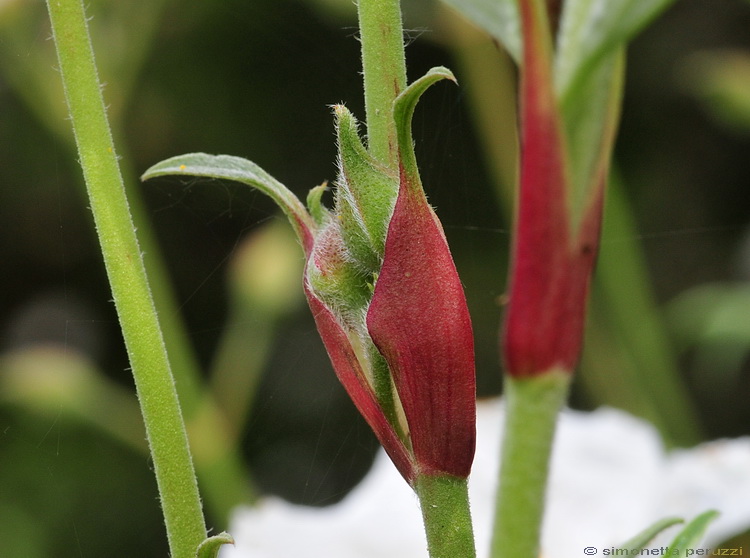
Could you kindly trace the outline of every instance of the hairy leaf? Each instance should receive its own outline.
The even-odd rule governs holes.
[[[217,558],[221,546],[228,544],[234,545],[234,540],[230,534],[223,532],[219,534],[208,538],[201,543],[197,549],[196,558]]]
[[[273,199],[289,219],[306,253],[309,254],[312,247],[314,225],[311,217],[301,202],[290,190],[253,162],[239,157],[226,155],[211,155],[203,153],[193,153],[169,158],[149,168],[142,176],[142,180],[161,176],[180,175],[230,180],[244,183],[261,191]]]

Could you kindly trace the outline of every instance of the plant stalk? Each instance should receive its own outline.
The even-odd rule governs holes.
[[[426,532],[430,558],[475,558],[476,554],[468,494],[467,480],[451,476],[437,476],[420,475],[415,482],[415,490],[419,498]]]
[[[368,149],[371,155],[392,170],[397,170],[398,154],[395,123],[393,116],[393,103],[395,99],[406,86],[406,70],[403,37],[403,27],[399,0],[358,0],[358,10],[363,66]]]
[[[400,0],[358,0],[358,10],[363,66],[368,145],[368,152],[392,171],[399,171],[399,150],[394,110],[394,100],[406,87],[406,70]],[[431,558],[475,558],[476,554],[468,497],[467,480],[451,476],[418,475],[413,487],[419,499]],[[391,421],[395,418],[391,409]]]
[[[155,310],[131,216],[108,122],[83,7],[82,0],[47,0],[48,7],[69,111],[92,210],[105,264],[130,361],[146,429],[165,520],[171,555],[175,558],[193,558],[198,547],[206,537],[206,529],[186,433],[157,315]]]
[[[507,377],[505,384],[505,424],[493,539],[491,547],[491,558],[539,558],[539,546],[550,457],[558,414],[566,399],[571,376],[569,372],[562,370],[551,370],[540,375],[521,379]]]

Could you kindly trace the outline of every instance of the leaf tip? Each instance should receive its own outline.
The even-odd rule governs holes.
[[[231,535],[225,532],[219,534],[205,539],[199,546],[196,551],[196,558],[217,558],[221,546],[227,544],[234,545],[235,541]]]

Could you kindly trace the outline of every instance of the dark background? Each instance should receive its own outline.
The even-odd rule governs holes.
[[[93,40],[129,187],[138,190],[175,290],[177,305],[206,378],[235,302],[227,288],[227,271],[240,244],[258,228],[281,219],[269,199],[238,185],[160,179],[142,185],[132,178],[163,158],[191,151],[234,154],[252,159],[303,198],[311,187],[336,177],[334,136],[330,104],[343,102],[364,121],[355,12],[347,1],[264,0],[187,3],[172,2],[89,3]],[[691,439],[671,439],[678,445],[750,432],[748,347],[750,334],[742,334],[742,316],[730,335],[709,337],[702,321],[721,303],[733,308],[732,297],[704,296],[705,305],[692,304],[689,298],[706,285],[746,301],[750,202],[750,135],[740,114],[728,109],[703,57],[706,52],[749,51],[750,5],[739,0],[680,0],[634,42],[629,52],[628,78],[616,159],[636,230],[625,238],[605,238],[601,250],[616,254],[621,241],[635,245],[645,261],[650,308],[666,336],[655,341],[673,358],[699,426]],[[13,356],[53,345],[83,356],[112,384],[132,392],[132,383],[65,115],[43,2],[16,2],[0,6],[0,341],[2,374],[9,374]],[[166,545],[149,459],[51,399],[42,404],[14,395],[4,382],[0,386],[0,554],[11,556],[166,556]],[[429,0],[404,1],[409,77],[414,79],[436,64],[453,68],[461,86],[437,85],[423,99],[415,117],[414,132],[425,188],[443,223],[467,291],[475,326],[480,396],[500,393],[501,381],[497,343],[510,228],[479,135],[470,79],[463,80],[461,59],[445,18],[458,17]],[[271,349],[245,430],[242,452],[259,489],[315,506],[336,502],[365,473],[377,445],[337,383],[299,293],[289,293],[295,305],[276,319]],[[640,402],[626,395],[613,400],[601,386],[620,373],[617,354],[605,362],[592,353],[573,389],[572,405],[585,409],[611,403],[639,413]],[[597,322],[611,341],[623,333],[607,322],[607,301],[594,305],[605,318]],[[209,523],[221,528],[227,517],[209,517]]]

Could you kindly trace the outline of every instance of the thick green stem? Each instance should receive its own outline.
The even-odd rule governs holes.
[[[507,378],[505,385],[506,416],[494,530],[491,551],[491,558],[539,558],[539,545],[550,456],[558,413],[566,399],[571,374],[563,370],[552,370],[538,376],[521,379]]]
[[[467,480],[450,476],[436,476],[420,475],[415,482],[415,489],[420,501],[427,539],[430,558],[475,558],[476,554],[468,495]]]
[[[191,457],[176,391],[129,209],[109,127],[81,0],[47,0],[67,100],[87,189],[105,264],[131,364],[147,433],[173,558],[193,558],[198,547],[207,535]]]
[[[403,30],[399,0],[358,0],[358,11],[362,50],[368,146],[371,155],[393,170],[397,168],[397,149],[395,124],[393,116],[393,102],[406,85],[406,71],[403,38]]]

